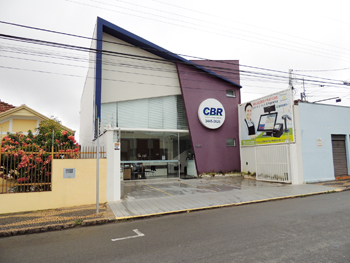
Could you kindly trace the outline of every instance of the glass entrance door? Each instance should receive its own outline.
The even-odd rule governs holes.
[[[177,178],[186,174],[187,169],[186,162],[192,147],[190,146],[189,135],[185,134],[162,132],[123,131],[121,134],[121,161],[123,177],[126,180],[148,179]]]

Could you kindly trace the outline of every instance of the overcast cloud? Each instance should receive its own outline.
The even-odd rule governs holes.
[[[158,45],[177,54],[209,59],[231,60],[236,59],[240,61],[242,93],[242,102],[254,99],[288,88],[288,70],[293,69],[299,79],[294,81],[295,99],[299,98],[303,86],[301,78],[305,78],[306,93],[309,102],[339,96],[343,100],[339,105],[350,106],[350,88],[341,83],[350,81],[350,21],[348,1],[243,1],[221,0],[214,1],[196,0],[180,0],[176,1],[164,0],[58,0],[54,1],[42,0],[0,0],[0,21],[13,23],[77,35],[92,37],[97,15]],[[79,131],[79,116],[80,100],[86,76],[88,53],[37,45],[5,39],[3,35],[0,39],[0,99],[16,106],[24,104],[49,117],[53,115],[59,118],[63,124],[74,130]],[[0,23],[1,34],[89,47],[90,40],[59,35]],[[313,75],[318,82],[307,82]],[[259,77],[253,76],[256,72],[260,73]],[[332,100],[326,103],[336,103]],[[269,70],[285,72],[281,73]]]

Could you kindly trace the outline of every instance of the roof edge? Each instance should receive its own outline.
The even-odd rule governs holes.
[[[106,33],[122,40],[128,43],[143,49],[146,51],[170,61],[176,63],[183,63],[196,68],[208,74],[220,79],[233,85],[239,88],[242,88],[242,86],[232,81],[231,81],[224,77],[209,70],[202,66],[198,65],[193,62],[183,58],[182,57],[167,50],[149,41],[126,30],[101,18],[102,17],[97,17],[97,21],[98,29],[102,29],[102,31]],[[102,40],[101,38],[97,40]]]
[[[44,120],[51,120],[50,118],[32,109],[24,104],[22,105],[14,108],[4,112],[0,113],[0,118],[4,118],[10,115],[23,109],[24,109],[30,112],[36,116]],[[61,124],[60,125],[61,127],[66,130],[70,132],[75,133],[75,131]]]

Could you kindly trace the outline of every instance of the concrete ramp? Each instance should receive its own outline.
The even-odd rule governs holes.
[[[184,180],[150,180],[123,182],[122,187],[122,200],[119,202],[109,202],[108,205],[115,215],[116,219],[153,216],[154,215],[184,212],[214,208],[231,206],[275,200],[305,196],[330,192],[335,191],[341,191],[341,189],[334,187],[313,184],[295,185],[263,182],[239,177],[224,177],[220,178],[211,178]]]

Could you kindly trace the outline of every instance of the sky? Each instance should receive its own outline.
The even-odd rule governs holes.
[[[239,60],[240,70],[242,103],[289,88],[288,70],[293,68],[294,99],[300,99],[300,94],[305,89],[306,98],[310,102],[337,97],[343,100],[336,105],[350,106],[350,86],[344,84],[350,81],[350,17],[348,13],[350,5],[349,1],[284,1],[188,0],[55,0],[0,0],[0,100],[16,106],[24,104],[48,117],[54,116],[61,120],[62,124],[76,131],[79,136],[80,101],[88,68],[88,52],[77,51],[28,43],[23,38],[29,38],[90,48],[91,40],[51,33],[3,23],[3,22],[92,38],[97,16],[98,16],[137,35],[187,59]],[[335,98],[321,103],[336,104]],[[19,42],[13,36],[22,38]]]

